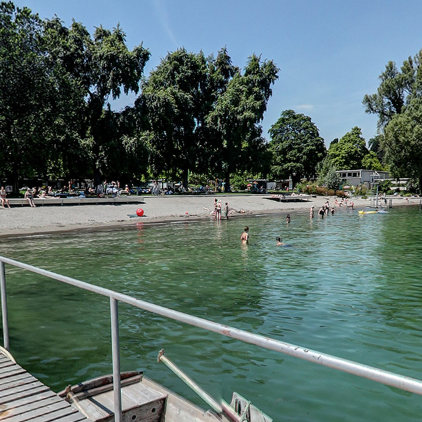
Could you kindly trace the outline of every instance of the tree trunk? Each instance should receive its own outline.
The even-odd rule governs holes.
[[[230,180],[230,173],[229,171],[225,173],[225,192],[229,192],[231,191]]]
[[[188,169],[184,169],[182,172],[182,182],[185,189],[188,189],[189,177],[189,171]]]

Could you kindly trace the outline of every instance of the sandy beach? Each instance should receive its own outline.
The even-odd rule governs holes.
[[[193,196],[145,196],[143,204],[101,205],[40,206],[33,208],[26,206],[17,206],[10,209],[0,209],[0,236],[11,236],[82,229],[87,230],[118,227],[124,225],[134,225],[141,221],[151,223],[156,223],[161,221],[206,219],[210,217],[210,212],[213,208],[214,195]],[[317,197],[308,197],[306,202],[280,202],[269,199],[272,195],[218,195],[217,199],[221,199],[223,205],[227,201],[231,210],[235,210],[230,217],[237,218],[247,215],[276,213],[280,214],[295,213],[308,213],[311,206],[315,205],[316,212],[328,198],[333,205],[335,198]],[[401,198],[394,198],[394,205],[419,204],[419,198],[413,198],[408,202]],[[369,199],[353,198],[355,208],[362,208],[370,205]],[[144,211],[144,216],[136,217],[136,209],[141,207]],[[336,212],[342,212],[345,207],[336,207]]]

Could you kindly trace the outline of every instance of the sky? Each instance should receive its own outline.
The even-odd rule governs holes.
[[[263,60],[273,60],[280,70],[262,123],[264,135],[269,140],[268,131],[284,110],[290,109],[310,117],[328,146],[333,139],[340,138],[356,126],[360,127],[367,143],[377,132],[377,116],[367,114],[362,103],[363,95],[376,93],[380,75],[389,61],[394,61],[398,67],[410,56],[414,56],[422,47],[422,0],[278,0],[48,0],[15,0],[14,5],[21,7],[26,6],[43,19],[57,16],[69,27],[73,20],[82,23],[92,35],[98,25],[111,30],[119,24],[126,35],[126,42],[130,49],[142,43],[152,54],[145,70],[146,77],[168,53],[183,47],[190,52],[197,53],[202,50],[206,55],[216,55],[221,48],[226,47],[234,65],[243,68],[249,57],[255,53]],[[135,95],[122,97],[112,105],[117,110],[134,103]]]

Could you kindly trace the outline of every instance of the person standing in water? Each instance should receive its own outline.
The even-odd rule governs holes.
[[[286,223],[290,223],[291,217],[290,219],[290,214],[287,214],[286,219]]]
[[[229,209],[228,202],[225,202],[224,210],[225,216],[228,221],[229,218]]]
[[[249,227],[247,226],[245,226],[244,231],[241,236],[240,239],[242,242],[242,244],[248,244],[249,238]]]

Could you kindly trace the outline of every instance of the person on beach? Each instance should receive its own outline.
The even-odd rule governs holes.
[[[220,221],[221,220],[221,216],[222,208],[221,200],[218,200],[216,210],[216,217],[217,221]]]
[[[244,231],[241,236],[240,238],[242,242],[242,244],[248,244],[249,240],[249,227],[247,226],[245,226]]]
[[[280,237],[276,237],[276,246],[284,246],[284,243],[283,243],[281,238]]]
[[[5,189],[3,185],[0,190],[0,197],[1,203],[3,208],[5,208],[5,203],[9,209],[10,207],[9,200],[7,198],[7,194]]]
[[[313,219],[314,217],[314,205],[312,205],[310,209],[310,218]]]
[[[217,206],[218,202],[216,197],[214,200],[214,220],[218,219],[217,218]]]
[[[34,202],[32,190],[29,188],[27,188],[27,192],[26,190],[24,197],[28,202],[31,207],[36,207],[36,206]]]
[[[288,223],[289,224],[291,220],[290,215],[291,214],[287,214],[286,219],[286,223]]]
[[[228,202],[226,202],[225,204],[224,211],[225,217],[228,221],[229,217],[229,209]]]

